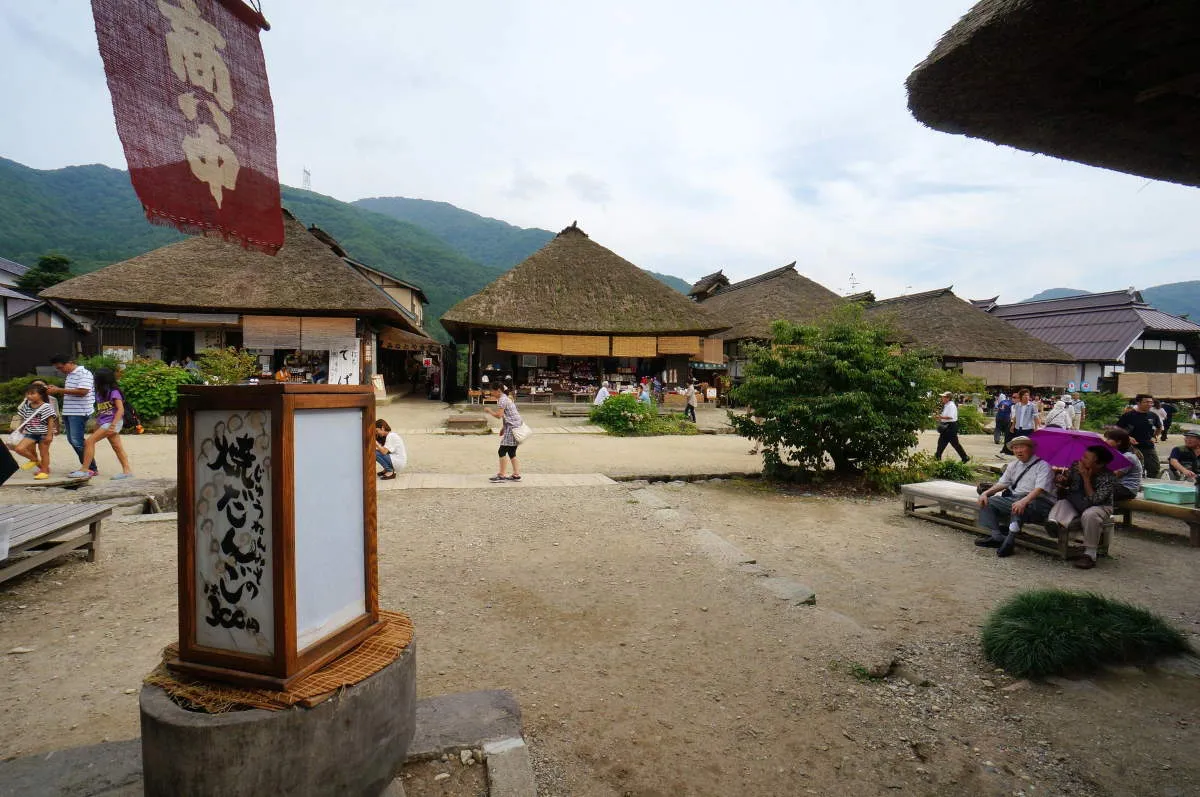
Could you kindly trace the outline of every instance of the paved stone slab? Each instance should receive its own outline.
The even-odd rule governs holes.
[[[409,748],[409,761],[438,758],[444,754],[466,748],[477,748],[488,742],[521,736],[521,712],[514,695],[506,690],[488,690],[432,697],[419,701],[417,707],[417,730]]]
[[[805,585],[793,579],[782,577],[770,577],[760,579],[755,582],[779,599],[787,601],[793,605],[816,604],[816,596],[814,591]]]
[[[490,474],[423,474],[422,473],[397,473],[397,479],[379,482],[380,491],[415,489],[516,489],[529,488],[610,486],[618,483],[601,473],[579,474],[523,474],[520,482],[489,482]]]
[[[162,512],[158,513],[129,515],[114,518],[116,522],[123,523],[142,523],[165,522],[176,522],[178,518],[177,512]]]
[[[708,529],[701,529],[695,532],[694,538],[697,545],[708,556],[724,566],[734,566],[744,564],[752,565],[756,563],[755,557],[749,555],[727,540]]]
[[[483,745],[483,749],[486,759],[489,790],[489,797],[536,797],[536,786],[527,746],[521,737],[513,737]]]

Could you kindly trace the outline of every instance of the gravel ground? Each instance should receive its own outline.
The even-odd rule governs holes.
[[[1195,677],[1130,668],[1084,680],[1026,684],[993,672],[978,654],[975,629],[991,606],[1017,588],[1052,584],[1098,589],[1148,605],[1194,633],[1200,616],[1191,586],[1200,552],[1172,542],[1120,535],[1119,558],[1085,574],[1036,553],[1000,560],[972,546],[968,535],[901,516],[898,500],[826,499],[787,494],[751,482],[643,487],[639,484],[566,490],[422,490],[382,494],[379,499],[381,602],[412,614],[421,642],[420,695],[505,687],[518,695],[542,796],[566,795],[1027,794],[1192,794],[1200,792],[1200,698]],[[0,640],[33,652],[0,656],[0,676],[9,686],[0,697],[0,751],[9,756],[137,735],[136,688],[175,633],[174,525],[111,523],[108,549],[97,566],[73,558],[0,587]],[[766,576],[796,578],[817,590],[816,606],[792,605],[765,591]],[[757,575],[716,559],[701,530],[714,531],[758,561]]]

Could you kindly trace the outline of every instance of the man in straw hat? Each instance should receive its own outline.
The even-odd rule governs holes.
[[[1017,460],[1007,465],[998,482],[979,495],[979,525],[989,531],[990,535],[976,540],[976,546],[996,548],[999,558],[1013,555],[1015,548],[1015,538],[1024,522],[1040,523],[1045,521],[1054,505],[1054,477],[1050,465],[1036,456],[1034,441],[1025,435],[1011,438],[1008,444]]]

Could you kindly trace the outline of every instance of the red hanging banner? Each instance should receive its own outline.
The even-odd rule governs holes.
[[[284,243],[272,102],[258,33],[266,21],[239,0],[92,0],[97,36],[112,99],[118,133],[123,145],[133,185],[150,221],[193,233],[215,234],[273,255]]]

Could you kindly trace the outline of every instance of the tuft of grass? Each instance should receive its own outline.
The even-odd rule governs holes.
[[[1186,652],[1190,649],[1183,635],[1159,617],[1138,606],[1109,599],[1097,594],[1046,589],[1022,592],[1013,596],[989,615],[982,630],[981,640],[986,659],[1017,677],[1034,677],[1091,671],[1105,664],[1145,663],[1159,656]]]

